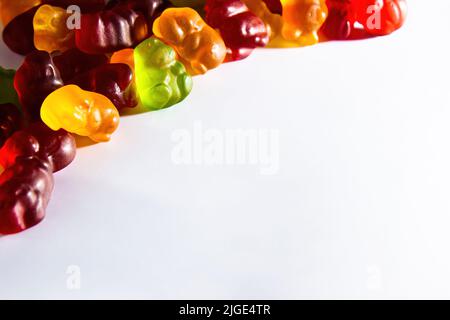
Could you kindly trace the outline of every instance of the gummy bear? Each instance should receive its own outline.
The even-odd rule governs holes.
[[[0,19],[3,25],[5,26],[12,20],[16,17],[34,7],[40,5],[41,0],[0,0]]]
[[[403,24],[406,18],[407,12],[406,0],[327,0],[327,4],[330,10],[330,14],[322,29],[323,33],[330,39],[337,40],[341,40],[372,36],[387,35],[400,28]],[[362,30],[357,27],[357,23],[362,26]],[[365,33],[364,35],[360,31]]]
[[[134,108],[138,103],[134,79],[132,69],[126,64],[119,63],[115,64],[106,64],[98,67],[86,73],[79,75],[66,84],[76,84],[84,90],[95,92],[103,95],[110,99],[111,101],[119,111],[126,108]]]
[[[240,0],[207,0],[205,8],[206,14],[205,20],[212,27],[218,29],[227,47],[227,56],[226,61],[234,61],[243,59],[250,55],[254,48],[259,47],[263,47],[267,45],[269,38],[264,22],[257,16],[249,10],[245,4]]]
[[[42,5],[36,12],[33,20],[34,32],[34,42],[35,46],[38,50],[42,50],[50,52],[57,51],[63,51],[75,47],[75,35],[74,31],[67,28],[67,20],[70,15],[65,9],[48,5]]]
[[[53,61],[59,72],[61,77],[64,82],[68,82],[73,79],[76,75],[82,74],[104,64],[108,63],[109,60],[106,55],[102,54],[88,54],[83,52],[76,48],[72,48],[62,53],[57,53],[53,54]]]
[[[133,70],[135,69],[134,62],[134,49],[128,48],[129,49],[124,49],[116,52],[111,56],[110,63],[122,63],[126,64]]]
[[[44,219],[45,215],[45,211],[50,199],[54,184],[53,174],[51,170],[51,166],[47,161],[39,159],[35,157],[19,158],[14,165],[7,168],[0,176],[0,234],[5,235],[19,233],[36,225]]]
[[[0,151],[0,164],[6,169],[0,176],[0,234],[12,234],[20,232],[37,224],[45,217],[45,211],[51,196],[54,185],[53,173],[62,169],[71,163],[75,157],[76,147],[74,138],[68,133],[62,130],[56,132],[51,130],[42,123],[38,123],[24,130],[17,132],[9,138]]]
[[[50,54],[44,51],[34,51],[26,56],[24,61],[15,74],[14,82],[14,86],[19,96],[19,98],[24,114],[32,121],[36,121],[40,120],[40,107],[45,98],[53,91],[63,86],[63,82]]]
[[[1,91],[0,100],[0,104],[11,103],[17,105],[15,106],[20,106],[20,105],[16,91],[14,87],[14,82],[15,70],[4,69],[0,66],[0,85]]]
[[[44,123],[52,129],[55,130],[63,129],[81,136],[86,136],[97,142],[104,142],[109,141],[113,132],[117,129],[119,122],[119,113],[111,101],[103,95],[93,92],[85,91],[75,85],[67,85],[52,92],[44,101],[41,108],[41,117]]]
[[[75,140],[71,134],[63,130],[53,131],[40,121],[22,130],[15,132],[6,142],[0,152],[0,165],[5,168],[12,166],[18,158],[35,156],[39,158],[47,161],[51,164],[53,172],[60,171],[70,164],[75,158],[76,148]]]
[[[176,54],[173,48],[165,44],[161,41],[152,37],[143,42],[135,48],[134,55],[136,74],[136,82],[141,102],[147,108],[155,110],[168,107],[181,101],[189,94],[192,88],[192,79],[186,71],[182,63],[176,60]]]
[[[119,5],[107,10],[101,12],[85,14],[81,15],[81,27],[75,31],[76,45],[81,51],[92,54],[111,53],[126,48],[133,47],[148,37],[148,29],[146,20],[143,14],[135,11],[124,6]]]
[[[295,42],[302,46],[315,44],[319,42],[318,31],[326,20],[328,13],[328,9],[325,0],[281,0],[283,8],[283,22],[282,35],[284,39]]]
[[[13,133],[17,131],[21,128],[23,124],[21,115],[19,111],[15,105],[10,103],[0,104],[0,149],[5,142]]]
[[[169,8],[164,11],[159,18],[155,20],[153,27],[154,34],[175,49],[190,74],[194,75],[206,73],[209,70],[218,67],[224,60],[226,56],[226,47],[219,33],[205,23],[199,14],[194,10],[190,8]]]
[[[283,22],[282,18],[280,14],[274,13],[270,10],[265,2],[261,0],[242,0],[250,10],[252,12],[260,18],[266,25],[266,30],[269,36],[270,41],[272,41],[281,35],[281,33]]]
[[[14,52],[22,55],[26,55],[36,49],[34,45],[34,39],[33,18],[35,14],[39,7],[34,7],[19,15],[10,21],[5,27],[3,31],[3,39],[5,44]]]

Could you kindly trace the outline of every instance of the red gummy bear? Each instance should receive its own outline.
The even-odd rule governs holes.
[[[48,162],[34,157],[25,158],[21,156],[13,166],[7,168],[0,177],[0,234],[12,234],[20,232],[37,224],[45,218],[45,210],[50,199],[54,184],[51,166]]]
[[[126,48],[134,47],[149,36],[147,21],[145,17],[142,13],[133,10],[124,5],[119,5],[110,9],[94,13],[84,14],[81,17],[81,27],[75,31],[76,44],[77,48],[86,53],[93,54],[111,53]]]
[[[127,64],[119,63],[109,63],[97,67],[87,72],[80,74],[66,84],[74,84],[85,90],[102,94],[108,98],[116,107],[120,111],[126,108],[133,108],[137,106],[138,101],[132,69]]]
[[[59,72],[55,65],[51,55],[47,52],[43,51],[33,51],[25,57],[24,61],[15,74],[14,85],[25,115],[32,121],[40,121],[40,109],[43,102],[50,93],[64,85]]]
[[[63,169],[73,161],[76,151],[75,141],[72,135],[62,130],[56,132],[51,130],[41,123],[37,123],[26,129],[18,132],[11,136],[0,150],[0,164],[5,170],[0,176],[0,234],[12,234],[20,232],[37,224],[45,217],[45,211],[51,196],[54,184],[53,173]]]
[[[6,45],[14,52],[22,55],[26,55],[36,49],[34,43],[34,36],[33,19],[35,14],[39,7],[40,6],[36,6],[23,13],[16,17],[8,23],[5,27],[3,31],[3,40]]]
[[[234,61],[243,59],[249,56],[256,47],[262,47],[266,46],[269,40],[269,36],[264,22],[259,17],[252,13],[244,3],[240,0],[207,0],[205,8],[206,14],[206,22],[211,26],[219,30],[224,41],[227,47],[227,54],[226,61]]]
[[[103,54],[97,54],[99,55],[85,53],[76,48],[72,48],[62,53],[61,52],[57,52],[52,55],[54,64],[58,70],[61,77],[64,83],[69,82],[74,78],[79,75],[89,71],[99,66],[107,64],[109,60],[107,56]]]
[[[329,9],[329,15],[322,29],[323,33],[330,39],[337,40],[345,40],[359,37],[378,36],[390,34],[401,27],[406,19],[407,11],[406,0],[327,0],[327,5]],[[363,26],[363,33],[359,32],[355,25],[357,23]]]

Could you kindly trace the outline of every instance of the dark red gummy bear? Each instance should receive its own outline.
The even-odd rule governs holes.
[[[76,48],[72,48],[62,53],[55,53],[53,56],[53,61],[59,72],[61,77],[64,82],[68,82],[76,76],[84,73],[109,62],[109,60],[106,55],[102,54],[88,54],[83,52]]]
[[[22,55],[26,55],[36,49],[34,45],[34,36],[33,19],[36,12],[39,6],[35,6],[37,7],[32,8],[16,17],[8,23],[5,27],[3,31],[3,39],[5,44],[14,52]]]
[[[128,65],[120,63],[113,64],[105,64],[72,79],[69,83],[77,85],[85,90],[99,93],[109,98],[118,110],[135,107],[138,103],[135,84],[133,77],[133,71]]]
[[[269,38],[265,24],[258,16],[249,11],[248,7],[241,0],[207,0],[205,8],[206,14],[206,22],[211,26],[219,30],[228,50],[226,61],[233,61],[246,58],[256,47],[263,47],[267,45]]]
[[[63,130],[56,131],[50,130],[43,122],[33,124],[27,128],[17,132],[8,139],[0,151],[0,165],[5,168],[13,165],[16,159],[20,157],[26,157],[35,156],[50,162],[54,172],[60,171],[71,163],[75,157],[76,149],[75,141],[72,135]]]
[[[22,128],[23,124],[22,116],[16,106],[13,104],[7,103],[9,104],[0,104],[0,149],[7,139],[15,132]]]
[[[43,102],[48,95],[55,90],[63,86],[63,82],[50,54],[44,51],[34,51],[25,57],[25,60],[16,72],[14,80],[14,86],[17,92],[24,112],[28,119],[32,121],[40,121],[40,109]]]
[[[147,23],[144,15],[125,6],[116,6],[111,9],[95,13],[83,14],[81,17],[81,28],[75,30],[76,45],[81,51],[92,54],[111,53],[122,49],[136,46],[149,35]]]
[[[72,135],[62,130],[56,132],[51,130],[42,123],[37,123],[26,129],[18,132],[11,136],[0,150],[0,164],[5,170],[0,176],[0,234],[11,234],[20,232],[37,224],[45,217],[45,211],[51,196],[53,188],[53,173],[63,169],[73,161],[76,151],[75,141]]]
[[[0,234],[4,235],[18,233],[35,225],[42,221],[45,216],[45,211],[51,196],[54,184],[53,175],[51,166],[47,161],[33,157],[22,157],[17,159],[14,165],[7,168],[0,176]]]

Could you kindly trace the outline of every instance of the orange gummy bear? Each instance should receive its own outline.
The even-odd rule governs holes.
[[[208,25],[194,9],[187,8],[170,8],[165,10],[159,18],[155,20],[153,27],[153,31],[156,36],[169,45],[173,47],[180,57],[180,60],[184,63],[186,68],[191,75],[204,74],[209,70],[218,67],[224,60],[226,56],[226,47],[223,40],[218,32]]]

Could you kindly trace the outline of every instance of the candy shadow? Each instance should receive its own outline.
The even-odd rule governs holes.
[[[138,115],[145,113],[151,112],[154,111],[158,111],[156,110],[151,110],[144,108],[140,102],[135,108],[128,108],[121,111],[120,114],[121,117],[126,117]]]

